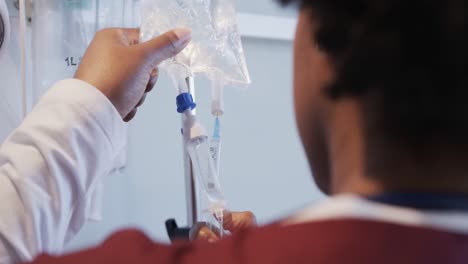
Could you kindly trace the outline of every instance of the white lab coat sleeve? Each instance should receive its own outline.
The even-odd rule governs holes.
[[[87,218],[87,204],[94,193],[94,189],[99,183],[101,177],[107,175],[113,168],[115,159],[126,143],[126,126],[119,114],[107,98],[94,87],[82,81],[72,79],[59,82],[43,97],[34,109],[18,128],[10,135],[0,148],[0,263],[8,263],[31,260],[38,254],[45,252],[52,253],[60,253],[64,245],[83,225]]]

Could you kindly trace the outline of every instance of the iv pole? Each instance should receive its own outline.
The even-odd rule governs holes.
[[[186,187],[186,193],[187,215],[187,224],[190,226],[194,226],[198,222],[199,218],[198,213],[197,202],[196,185],[194,172],[191,160],[186,146],[187,140],[183,139],[184,166],[185,179]],[[188,92],[192,95],[195,101],[195,93],[194,76],[186,77],[187,88],[188,86]],[[196,111],[194,108],[191,115],[196,116]],[[184,115],[182,118],[184,119]]]
[[[187,219],[187,223],[188,227],[178,227],[177,223],[175,219],[170,219],[165,222],[168,235],[171,241],[174,241],[178,239],[189,239],[190,233],[191,228],[196,225],[199,220],[198,209],[197,203],[196,182],[193,168],[191,160],[189,154],[187,150],[186,141],[187,143],[186,135],[182,135],[183,146],[184,166],[186,197]],[[189,92],[192,96],[195,101],[195,92],[194,77],[190,76],[185,79],[186,85],[188,89],[188,94]],[[182,128],[184,124],[187,117],[184,115],[182,115]],[[196,110],[195,109],[191,110],[191,116],[196,116]]]

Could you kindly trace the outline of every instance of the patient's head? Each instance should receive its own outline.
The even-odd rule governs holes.
[[[297,124],[316,180],[322,190],[333,193],[346,191],[369,192],[385,189],[429,191],[456,191],[468,193],[468,90],[465,83],[466,75],[466,43],[463,0],[422,0],[418,1],[386,0],[282,0],[283,3],[296,2],[301,8],[295,44],[295,93]]]

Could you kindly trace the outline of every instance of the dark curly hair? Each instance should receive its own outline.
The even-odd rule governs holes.
[[[465,10],[465,0],[280,0],[282,4],[296,3],[302,9],[311,9],[311,19],[319,26],[314,36],[318,46],[330,57],[336,71],[336,81],[328,88],[329,96],[336,100],[342,97],[350,96],[362,99],[368,144],[374,146],[398,146],[398,151],[411,151],[416,157],[443,150],[468,158],[468,90],[465,83],[466,73],[466,37],[464,16]],[[372,155],[380,150],[369,149],[368,153]]]

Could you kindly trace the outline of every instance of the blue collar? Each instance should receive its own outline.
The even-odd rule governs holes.
[[[366,198],[371,201],[397,206],[422,210],[443,211],[464,211],[468,212],[468,194],[433,193],[402,192],[389,192],[378,195],[367,197]]]

